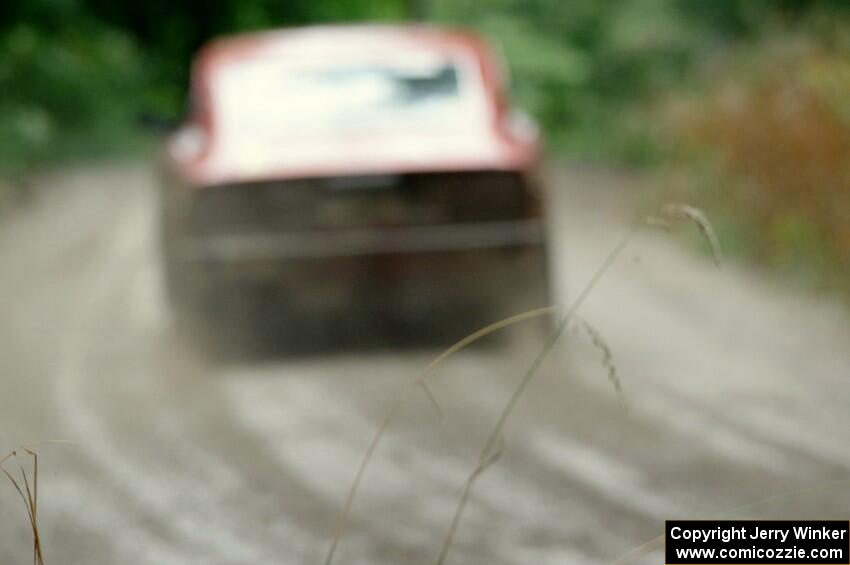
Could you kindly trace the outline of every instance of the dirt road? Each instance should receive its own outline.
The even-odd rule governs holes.
[[[50,187],[0,225],[2,320],[0,327],[0,453],[26,443],[41,453],[40,518],[48,564],[320,564],[357,462],[397,391],[437,353],[420,351],[348,353],[221,367],[190,352],[171,332],[161,293],[153,225],[155,205],[151,172],[142,165],[64,171],[40,179]],[[850,322],[834,302],[794,295],[730,264],[719,270],[656,233],[639,236],[581,310],[611,345],[626,402],[622,408],[593,347],[579,333],[571,333],[546,363],[507,427],[504,457],[481,478],[459,532],[450,563],[513,564],[607,563],[661,532],[664,518],[721,516],[848,519],[850,460]],[[516,330],[502,347],[461,353],[445,365],[432,385],[445,415],[438,416],[424,395],[415,396],[379,449],[354,508],[351,529],[340,548],[338,564],[429,563],[435,560],[462,485],[500,408],[542,342],[535,332]],[[624,231],[623,180],[611,174],[561,170],[554,175],[553,236],[560,290],[578,291]],[[31,560],[26,516],[11,487],[0,488],[0,564],[24,564]]]

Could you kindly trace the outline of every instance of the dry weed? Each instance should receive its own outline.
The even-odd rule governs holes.
[[[11,452],[0,460],[0,470],[10,482],[19,495],[26,508],[33,539],[33,559],[34,565],[44,565],[38,522],[38,457],[37,453],[23,446],[23,451],[32,458],[32,481],[30,482],[29,476],[20,459],[16,450]],[[14,460],[17,465],[19,474],[17,478],[5,468],[6,461]]]

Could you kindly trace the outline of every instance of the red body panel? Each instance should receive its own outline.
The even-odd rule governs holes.
[[[199,54],[193,70],[192,87],[195,110],[189,121],[171,137],[167,146],[167,158],[173,173],[185,183],[196,187],[261,180],[366,174],[479,170],[527,171],[535,165],[538,155],[537,133],[532,128],[519,126],[505,101],[505,76],[498,62],[481,39],[467,33],[414,26],[329,26],[276,31],[244,35],[213,42]],[[447,128],[443,126],[365,130],[340,134],[306,132],[302,135],[277,138],[244,136],[234,136],[232,129],[225,132],[215,94],[216,84],[214,78],[219,69],[256,58],[297,60],[302,66],[312,60],[333,58],[337,54],[363,53],[375,55],[400,52],[412,48],[462,59],[467,62],[480,93],[481,119],[472,126]],[[279,103],[286,104],[285,95]]]

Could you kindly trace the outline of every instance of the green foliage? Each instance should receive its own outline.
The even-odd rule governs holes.
[[[201,3],[175,2],[171,0],[150,0],[134,3],[123,3],[110,0],[85,0],[87,10],[101,21],[128,34],[137,44],[144,46],[151,75],[147,101],[154,110],[176,116],[181,112],[192,54],[204,43],[216,36],[265,28],[345,21],[403,19],[406,14],[406,3],[402,0],[211,0]]]
[[[53,13],[47,21],[17,21],[0,29],[0,160],[0,166],[7,168],[26,168],[32,160],[44,156],[59,157],[84,153],[91,144],[109,145],[131,122],[139,92],[144,83],[144,73],[138,50],[126,35],[84,17],[74,10],[76,26],[52,26]]]
[[[182,113],[192,53],[214,36],[261,28],[360,20],[403,20],[415,15],[437,22],[476,28],[502,48],[512,70],[516,98],[543,124],[553,145],[583,157],[645,161],[657,156],[658,148],[650,122],[656,97],[685,83],[697,64],[733,43],[753,39],[765,28],[819,15],[827,26],[836,13],[850,11],[850,4],[843,1],[745,0],[387,0],[237,0],[117,2],[113,0],[4,0],[0,5],[0,168],[121,146],[140,111],[175,119]]]
[[[645,162],[658,154],[651,125],[652,107],[658,96],[680,86],[703,60],[731,44],[751,40],[774,21],[799,20],[811,12],[828,14],[849,9],[844,2],[780,2],[765,0],[616,0],[608,2],[585,0],[433,0],[433,15],[437,21],[477,28],[503,49],[512,69],[514,95],[542,123],[554,145],[583,157]]]
[[[777,27],[755,44],[731,51],[722,62],[705,71],[689,94],[679,93],[673,110],[665,118],[667,134],[680,149],[672,165],[685,172],[673,185],[687,191],[684,197],[711,210],[712,216],[724,218],[719,223],[725,241],[737,254],[779,272],[783,281],[831,291],[850,292],[850,134],[850,108],[845,97],[850,85],[850,46],[844,38],[850,26],[850,14],[824,21],[820,15],[793,30]]]
[[[142,112],[176,120],[182,111],[192,53],[213,36],[253,29],[328,21],[402,19],[408,11],[404,0],[213,0],[198,3],[152,0],[141,2],[115,2],[111,0],[5,0],[0,6],[0,170],[22,171],[47,161],[119,150],[137,138],[135,123]]]
[[[602,3],[590,0],[559,1],[555,0],[492,0],[481,2],[458,2],[443,0],[436,3],[435,15],[442,21],[457,23],[470,22],[503,49],[512,70],[514,94],[542,123],[556,144],[580,152],[604,155],[613,143],[626,143],[624,134],[641,95],[650,89],[675,80],[681,75],[689,54],[699,42],[674,3],[669,1]]]

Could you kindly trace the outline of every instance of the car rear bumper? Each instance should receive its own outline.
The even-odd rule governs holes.
[[[548,290],[544,230],[540,220],[430,227],[353,231],[343,233],[315,232],[282,236],[230,236],[187,241],[178,249],[191,294],[217,303],[236,291],[242,295],[264,296],[291,311],[311,313],[321,310],[360,309],[364,312],[375,312],[382,308],[408,312],[433,312],[439,309],[479,307],[492,311],[494,305],[507,312],[546,305]]]
[[[180,261],[210,265],[237,264],[249,262],[280,261],[306,259],[326,259],[393,254],[409,254],[522,248],[540,246],[544,241],[544,231],[541,220],[526,220],[433,226],[335,231],[330,230],[280,234],[252,234],[224,235],[187,238],[178,244],[175,258]]]

